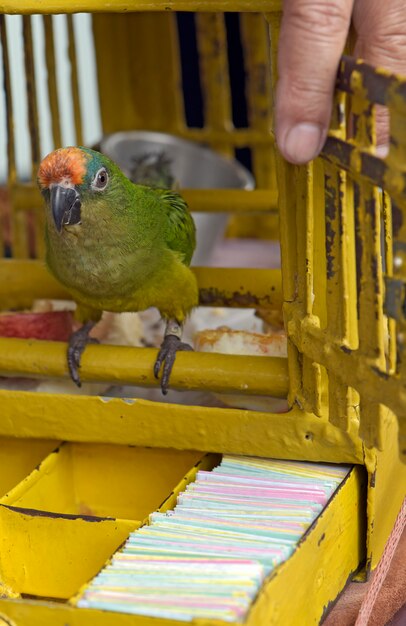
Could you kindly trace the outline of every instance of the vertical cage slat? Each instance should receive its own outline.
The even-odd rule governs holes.
[[[13,188],[11,192],[12,210],[11,230],[12,234],[12,253],[14,258],[28,258],[30,246],[29,239],[29,221],[27,212],[23,210],[19,210],[19,208],[14,205],[13,198]]]
[[[3,69],[3,84],[5,100],[6,114],[7,149],[7,157],[8,175],[9,183],[12,184],[16,177],[15,139],[14,134],[14,126],[13,105],[11,85],[10,66],[6,20],[6,16],[3,13],[0,17],[0,37],[2,53]]]
[[[35,246],[34,250],[35,254],[35,258],[41,259],[45,258],[46,251],[44,238],[45,222],[44,214],[38,211],[35,218]]]
[[[393,254],[393,234],[392,211],[391,199],[387,193],[383,192],[382,204],[383,216],[384,242],[385,276],[392,278],[393,276],[393,265],[394,261]],[[386,349],[388,362],[388,373],[392,374],[396,372],[397,362],[397,341],[396,334],[397,330],[396,325],[396,320],[388,316],[387,325],[388,344]]]
[[[349,431],[350,417],[350,413],[351,391],[348,386],[340,383],[334,374],[329,377],[328,389],[329,399],[329,420],[331,423],[345,431]]]
[[[46,14],[43,18],[45,38],[45,53],[48,81],[48,92],[52,129],[54,148],[62,147],[62,139],[60,123],[60,117],[57,87],[54,38],[54,33],[52,16]]]
[[[98,76],[98,85],[103,131],[107,133],[129,129],[141,129],[156,130],[175,133],[184,129],[184,109],[176,17],[172,12],[162,13],[103,14],[93,14],[92,20]],[[154,75],[158,76],[156,80],[148,79]],[[110,43],[106,47],[106,38]],[[121,103],[117,107],[118,97]]]
[[[376,402],[370,402],[366,397],[361,397],[360,406],[360,420],[359,435],[363,440],[367,448],[375,447],[382,451],[383,441],[383,412],[390,410]]]
[[[347,342],[351,349],[358,349],[359,341],[358,331],[357,286],[356,236],[355,227],[354,194],[354,184],[350,177],[346,175],[346,187],[344,193],[345,201],[340,204],[343,211],[341,218],[342,246],[342,257],[343,267],[342,288],[343,306],[345,311],[344,316],[343,341]]]
[[[280,223],[280,239],[282,263],[281,264],[284,303],[284,317],[289,331],[289,323],[291,316],[290,303],[295,302],[296,292],[296,276],[298,261],[296,252],[297,248],[296,223],[296,193],[292,184],[295,168],[284,160],[276,148],[276,166],[278,185],[278,204],[280,213],[283,213],[284,218]],[[288,333],[289,403],[293,405],[302,389],[302,381],[301,377],[302,357],[298,349],[289,338],[289,332]],[[271,65],[272,93],[275,92],[277,77],[277,52],[282,12],[276,12],[265,15],[270,27]]]
[[[249,129],[269,137],[269,143],[264,145],[247,144],[251,152],[252,171],[258,188],[277,188],[275,150],[273,143],[272,126],[272,106],[270,60],[270,47],[269,26],[263,14],[253,13],[241,13],[239,17],[240,23],[241,41],[244,53],[245,89]],[[233,217],[229,226],[229,231],[236,235],[259,237],[266,239],[279,240],[279,214],[270,215],[249,215]]]
[[[382,258],[381,253],[381,210],[380,193],[377,188],[366,182],[354,183],[354,205],[356,217],[357,265],[357,279],[359,295],[359,345],[361,352],[370,358],[375,359],[377,366],[386,370],[384,344],[383,293]],[[362,148],[373,149],[376,144],[375,107],[373,103],[366,101],[362,96],[353,96],[351,106],[351,114],[352,130],[355,142]]]
[[[271,86],[269,38],[268,26],[262,14],[248,13],[241,13],[240,18],[242,42],[244,50],[244,56],[246,75],[246,92],[248,108],[249,127],[271,136],[272,120],[271,93]],[[267,146],[252,147],[252,159],[253,171],[257,186],[266,188],[270,187],[275,188],[276,184],[275,159],[274,148]]]
[[[138,38],[134,31],[133,41],[130,38],[129,31],[132,27],[135,32],[134,15],[113,15],[104,13],[92,15],[92,21],[98,82],[100,109],[103,131],[109,133],[129,128],[139,128],[141,123],[137,109],[137,103],[133,93],[137,88],[136,74],[137,58],[132,47],[132,42]],[[116,107],[116,98],[112,97],[112,93],[120,98],[120,107]],[[130,64],[132,60],[135,66],[131,71]],[[121,94],[127,94],[127,97],[123,98]],[[110,45],[105,45],[108,38]],[[120,71],[116,71],[119,64]]]
[[[311,230],[308,229],[303,237],[309,238],[312,243],[308,243],[307,246],[312,245],[313,249],[314,264],[313,271],[313,289],[312,296],[313,302],[312,311],[313,315],[317,317],[321,328],[325,328],[327,323],[326,297],[327,283],[326,271],[325,220],[325,201],[324,178],[324,168],[321,159],[316,159],[312,164],[312,172],[313,184],[312,182],[314,228]]]
[[[406,314],[404,310],[404,292],[406,281],[406,255],[404,249],[404,243],[406,239],[405,203],[400,214],[400,207],[396,206],[396,218],[394,213],[395,203],[392,204],[392,214],[394,245],[395,256],[393,270],[394,277],[403,287],[403,296],[398,299],[399,314],[396,320],[396,334],[394,341],[398,340],[398,349],[396,373],[401,381],[406,379]],[[406,462],[406,402],[402,402],[402,409],[397,411],[397,416],[399,428],[398,435],[399,448],[400,454],[404,462]],[[405,150],[405,142],[399,143],[396,147],[399,151],[403,148]],[[404,152],[403,156],[400,160],[401,163],[405,163]],[[392,143],[397,143],[396,140]]]
[[[296,301],[301,310],[301,317],[310,317],[313,313],[313,305],[314,293],[313,278],[315,273],[314,262],[314,195],[313,178],[314,168],[312,164],[296,168],[295,186],[297,207],[301,207],[296,216],[297,224],[297,290]],[[321,412],[321,366],[303,354],[302,365],[302,377],[303,381],[301,403],[306,410],[311,411],[320,416]]]
[[[302,403],[304,409],[313,413],[319,417],[322,417],[322,377],[320,365],[305,355],[303,355],[302,366],[302,376],[303,382],[301,403]]]
[[[346,189],[345,172],[335,170],[327,162],[324,166],[325,172],[326,229],[327,290],[326,295],[328,329],[332,336],[342,343],[346,334],[346,322],[348,315],[345,305],[342,307],[343,302],[342,298],[345,290],[345,281],[342,253],[343,255],[342,219],[344,211],[342,206],[346,201]]]
[[[354,226],[350,215],[353,210],[351,189],[345,172],[338,171],[327,163],[325,163],[326,242],[327,282],[326,298],[327,320],[327,330],[330,340],[351,348],[356,348],[357,344],[356,321],[356,307],[354,236]],[[330,372],[328,385],[329,403],[329,421],[335,425],[348,432],[351,418],[355,417],[356,407],[358,397],[355,390],[340,382],[334,372]]]
[[[296,284],[297,256],[292,253],[297,249],[296,224],[296,193],[292,181],[294,178],[294,166],[286,162],[281,156],[276,148],[276,166],[278,182],[278,199],[279,211],[284,213],[284,218],[280,223],[280,237],[282,261],[281,267],[283,279],[284,300],[290,302],[294,301],[296,293]],[[276,12],[265,15],[270,27],[271,67],[272,89],[271,93],[275,93],[277,78],[277,53],[281,19],[282,14]]]
[[[68,53],[71,69],[71,78],[72,96],[73,112],[76,136],[76,143],[79,145],[83,145],[82,119],[80,105],[79,87],[78,76],[77,61],[75,39],[74,32],[73,17],[70,13],[67,17],[68,39]]]
[[[289,388],[288,401],[291,406],[295,404],[301,405],[301,400],[303,392],[302,372],[303,370],[303,356],[291,339],[290,340],[288,335],[287,351],[289,378]]]
[[[345,172],[337,170],[325,162],[326,231],[327,290],[326,297],[328,324],[328,330],[334,339],[354,349],[357,343],[356,322],[356,309],[354,305],[356,296],[355,281],[355,257],[354,230],[351,216],[352,208],[352,197],[350,185]]]
[[[7,227],[8,209],[9,204],[8,201],[8,192],[7,194],[4,188],[0,190],[0,257],[4,257],[6,246],[5,235]]]
[[[337,169],[326,161],[324,165],[325,213],[325,242],[327,286],[326,293],[327,324],[328,332],[340,343],[348,342],[348,319],[349,315],[348,306],[347,282],[348,278],[346,263],[346,245],[347,240],[345,208],[349,200],[347,193],[347,178],[345,172]],[[332,110],[332,117],[331,124],[336,135],[342,139],[346,140],[346,98],[344,93],[335,94]]]
[[[24,15],[23,20],[24,54],[27,93],[28,115],[28,120],[31,148],[32,170],[32,178],[35,180],[39,164],[41,154],[40,147],[39,122],[36,88],[36,81],[35,74],[31,16]]]
[[[176,20],[176,14],[166,16],[169,18],[169,39],[168,43],[169,47],[170,67],[171,70],[169,75],[172,85],[171,89],[172,95],[172,120],[171,124],[174,133],[184,130],[186,125],[185,120],[185,110],[183,96],[183,90],[181,66],[180,50],[177,25]]]
[[[297,206],[301,208],[297,213],[297,253],[298,257],[297,270],[297,302],[302,306],[304,316],[311,315],[313,307],[313,278],[314,274],[313,253],[314,215],[313,196],[313,163],[296,168],[297,174],[295,178],[296,200]]]
[[[228,131],[232,130],[231,95],[228,68],[226,27],[223,14],[217,13],[196,13],[196,20],[198,51],[203,91],[204,113],[205,125],[207,129],[214,131]],[[212,145],[223,152],[232,155],[233,151],[229,142],[220,144],[212,142]]]
[[[375,360],[377,366],[384,370],[385,366],[383,306],[383,288],[382,265],[380,250],[381,241],[380,236],[380,214],[379,191],[367,183],[354,184],[354,202],[357,219],[357,263],[359,298],[359,343],[360,351],[365,355]]]

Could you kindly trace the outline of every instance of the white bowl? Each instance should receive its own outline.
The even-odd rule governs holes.
[[[135,159],[143,155],[163,153],[171,163],[171,170],[180,188],[206,189],[211,188],[236,188],[248,190],[253,189],[255,185],[254,178],[248,170],[234,159],[225,158],[211,149],[194,142],[182,139],[172,135],[158,132],[144,131],[124,131],[105,136],[101,142],[101,151],[117,163],[126,175],[130,177]],[[219,239],[223,237],[227,222],[227,214],[217,213],[213,214],[193,213],[197,231],[197,247],[192,261],[192,265],[205,265],[209,260],[213,249]]]

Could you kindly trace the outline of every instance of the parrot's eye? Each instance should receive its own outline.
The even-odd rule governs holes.
[[[108,182],[108,175],[107,170],[103,168],[98,171],[92,184],[93,188],[99,190],[101,190],[105,188]]]

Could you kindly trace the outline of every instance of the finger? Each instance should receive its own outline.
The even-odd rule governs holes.
[[[396,73],[406,75],[406,0],[392,0],[388,3],[381,0],[356,0],[354,6],[354,25],[357,35],[357,39],[354,54],[372,65],[382,67]],[[388,146],[389,136],[389,117],[387,109],[383,107],[377,107],[377,152],[383,155]]]
[[[332,99],[339,60],[343,51],[350,24],[353,0],[285,0],[279,44],[278,65],[279,78],[276,93],[276,137],[279,148],[285,158],[293,163],[304,163],[315,157],[320,151],[325,140],[331,115]]]

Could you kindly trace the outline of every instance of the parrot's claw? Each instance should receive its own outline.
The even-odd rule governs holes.
[[[189,344],[181,342],[177,336],[169,334],[165,336],[157,357],[154,367],[154,376],[158,379],[161,368],[163,364],[163,371],[161,381],[161,386],[162,394],[165,395],[168,393],[169,381],[172,370],[176,357],[177,351],[193,351],[193,348]]]
[[[89,333],[95,324],[92,322],[88,322],[70,336],[69,340],[67,356],[68,367],[71,378],[78,387],[81,387],[81,382],[79,374],[81,359],[83,353],[86,345],[93,343],[100,343],[96,338],[89,337]]]

